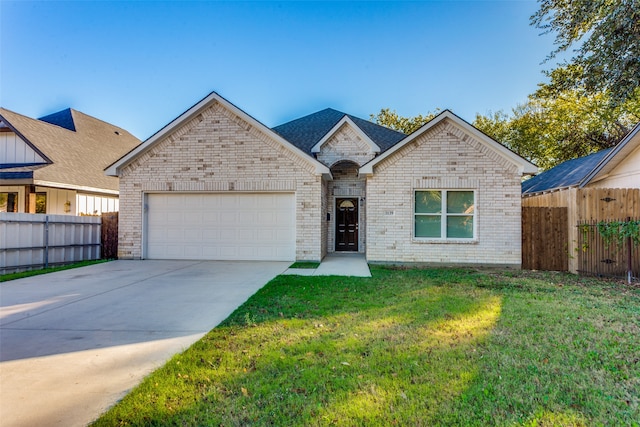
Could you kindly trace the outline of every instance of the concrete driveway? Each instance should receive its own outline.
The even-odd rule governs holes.
[[[223,320],[242,303],[271,279],[285,270],[290,263],[274,262],[127,261],[115,261],[101,264],[13,281],[0,284],[0,425],[5,426],[31,426],[42,425],[79,426],[88,424],[121,398],[144,377],[175,354],[184,350]]]

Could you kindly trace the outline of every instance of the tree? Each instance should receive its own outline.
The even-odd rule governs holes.
[[[543,83],[536,92],[528,97],[528,101],[513,108],[511,116],[501,112],[487,116],[477,115],[473,124],[482,131],[534,163],[544,170],[571,159],[587,155],[613,146],[624,137],[635,123],[640,120],[640,95],[619,105],[612,104],[608,95],[602,92],[592,95],[585,95],[581,90],[565,90],[561,92],[551,90]]]
[[[401,132],[407,134],[411,134],[433,118],[438,113],[439,109],[436,109],[434,113],[429,112],[424,116],[420,115],[413,117],[404,117],[397,114],[395,110],[391,110],[388,108],[383,108],[376,114],[370,114],[370,120],[378,124]]]
[[[573,51],[577,54],[568,63],[564,63],[557,72],[550,89],[560,92],[573,89],[585,91],[590,94],[605,92],[609,93],[611,103],[620,104],[637,97],[640,86],[640,0],[540,0],[540,8],[531,18],[531,24],[547,33],[555,33],[556,50],[550,54],[549,59],[573,46],[580,45]]]

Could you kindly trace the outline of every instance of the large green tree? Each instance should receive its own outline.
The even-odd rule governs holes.
[[[640,97],[629,100],[621,104],[613,105],[605,93],[587,95],[577,90],[566,90],[560,93],[548,90],[545,85],[541,85],[539,90],[530,96],[526,102],[515,107],[510,115],[500,111],[486,116],[477,115],[473,124],[487,134],[537,165],[542,169],[547,169],[567,160],[587,155],[615,145],[631,128],[635,122],[640,121]]]
[[[556,48],[550,55],[550,59],[572,48],[575,55],[561,66],[562,78],[556,78],[550,88],[559,92],[574,89],[593,94],[607,92],[611,103],[620,104],[637,97],[637,92],[640,85],[640,0],[539,0],[540,8],[531,18],[531,24],[554,35]]]

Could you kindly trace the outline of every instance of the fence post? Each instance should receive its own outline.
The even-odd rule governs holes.
[[[628,284],[632,284],[632,238],[630,234],[627,239],[627,280]],[[627,222],[630,223],[631,221],[631,217],[627,217]]]
[[[49,239],[49,219],[48,215],[45,216],[44,233],[44,247],[45,245],[43,257],[44,255],[44,268],[48,268],[48,261]]]

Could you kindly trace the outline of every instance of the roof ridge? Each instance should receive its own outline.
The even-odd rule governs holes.
[[[113,127],[119,129],[117,130],[123,131],[133,136],[135,136],[129,132],[129,131],[119,126],[105,120],[96,117],[75,109],[71,108],[68,109],[73,113],[71,114],[78,114],[90,119]]]

